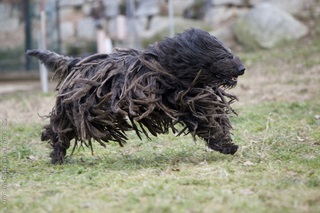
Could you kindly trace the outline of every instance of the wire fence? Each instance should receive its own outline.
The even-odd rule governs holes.
[[[39,48],[40,14],[40,10],[45,10],[47,15],[47,36],[50,49],[59,52],[60,48],[59,27],[59,23],[57,15],[59,7],[57,6],[59,1],[55,0],[49,1],[18,0],[14,1],[6,1],[0,2],[0,73],[3,73],[17,71],[19,72],[24,71],[33,72],[38,69],[38,63],[26,57],[24,53],[28,49]]]

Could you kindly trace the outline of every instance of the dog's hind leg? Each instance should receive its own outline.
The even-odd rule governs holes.
[[[67,136],[66,134],[59,134],[54,131],[51,126],[52,125],[48,125],[44,127],[46,129],[42,132],[41,139],[43,141],[49,141],[50,144],[53,149],[51,153],[50,152],[51,162],[53,164],[63,164],[66,155],[66,151],[70,146],[70,140]]]

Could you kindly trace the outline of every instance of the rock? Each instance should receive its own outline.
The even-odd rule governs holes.
[[[62,21],[67,20],[73,20],[79,17],[79,14],[78,16],[76,10],[72,7],[64,7],[60,9],[60,17]]]
[[[160,11],[160,6],[158,1],[156,0],[140,0],[137,8],[135,14],[137,16],[144,16],[155,15],[159,13]]]
[[[108,18],[113,18],[120,14],[120,1],[118,0],[109,1],[111,0],[105,0],[103,1],[105,8],[105,16]]]
[[[62,40],[67,40],[73,37],[74,37],[75,33],[75,31],[74,24],[71,22],[65,21],[67,22],[63,22],[60,24],[61,32],[61,36]]]
[[[215,5],[231,5],[242,6],[244,4],[244,0],[211,0],[212,4]]]
[[[219,28],[212,31],[209,33],[216,37],[228,46],[230,46],[233,42],[234,44],[235,38],[233,37],[235,37],[231,26],[229,23],[228,25],[224,25]]]
[[[88,39],[95,39],[95,34],[96,32],[93,20],[92,18],[81,18],[77,23],[77,29],[76,27],[77,36],[81,38]]]
[[[91,16],[91,14],[92,4],[86,3],[82,5],[82,10],[85,16]]]
[[[9,18],[5,19],[5,21],[0,21],[0,32],[11,32],[17,30],[19,27],[19,19],[17,18]]]
[[[308,28],[288,13],[280,9],[273,4],[268,2],[265,2],[258,5],[251,10],[245,15],[239,18],[236,22],[234,26],[235,35],[240,42],[251,49],[255,49],[260,47],[265,48],[271,48],[284,41],[289,41],[293,40],[298,39],[304,36],[308,33]]]
[[[61,7],[68,6],[81,6],[86,2],[83,0],[60,0],[59,4]]]
[[[300,12],[312,3],[315,0],[280,0],[282,1],[276,0],[249,0],[249,4],[254,6],[263,2],[271,2],[273,3],[281,9],[289,13],[293,14],[297,14]]]
[[[164,30],[169,28],[169,21],[167,17],[156,16],[153,21],[154,24],[152,25],[151,26],[150,30],[145,30],[141,27],[142,25],[137,22],[138,25],[136,29],[139,34],[139,38],[140,37],[143,39],[150,38],[163,31]],[[177,25],[179,21],[179,19],[177,18],[175,18],[175,25]]]
[[[11,5],[7,3],[0,3],[0,20],[4,20],[10,17]]]
[[[285,0],[279,1],[273,0],[274,4],[278,6],[281,9],[292,14],[296,14],[300,13],[304,8],[305,10],[306,5],[312,1],[313,0]]]
[[[235,7],[228,7],[220,6],[217,6],[210,8],[206,14],[205,19],[205,21],[209,23],[214,26],[222,24],[226,22],[231,19],[238,17],[238,15],[242,14],[245,12],[247,12],[247,9],[239,9]]]
[[[172,2],[174,13],[177,16],[182,16],[186,8],[190,7],[193,3],[194,5],[194,0],[172,0]],[[167,6],[168,8],[168,5]]]

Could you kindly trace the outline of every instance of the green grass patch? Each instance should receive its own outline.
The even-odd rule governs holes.
[[[190,136],[176,137],[172,134],[159,136],[150,141],[146,139],[140,141],[133,133],[129,133],[129,140],[125,147],[121,148],[115,143],[108,144],[106,150],[95,143],[93,157],[89,149],[78,148],[73,156],[68,158],[65,165],[51,165],[48,156],[50,150],[46,143],[40,141],[41,126],[37,124],[26,125],[9,123],[6,132],[7,143],[6,152],[1,153],[2,159],[6,158],[8,163],[0,162],[7,172],[2,172],[2,183],[6,184],[7,205],[9,212],[319,212],[320,190],[320,150],[319,137],[320,133],[319,110],[317,100],[299,103],[266,103],[238,108],[239,116],[231,118],[234,125],[234,141],[242,147],[235,156],[229,156],[209,151],[201,140],[194,142]]]

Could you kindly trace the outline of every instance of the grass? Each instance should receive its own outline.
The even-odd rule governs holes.
[[[65,165],[50,166],[48,155],[49,149],[45,144],[39,141],[41,126],[37,124],[25,125],[8,123],[6,134],[7,142],[7,151],[3,153],[8,161],[6,177],[8,208],[10,212],[205,212],[320,212],[320,154],[320,121],[316,115],[320,114],[318,101],[279,103],[266,103],[238,108],[241,116],[233,118],[235,142],[242,147],[235,156],[228,156],[206,150],[203,141],[194,142],[190,136],[176,137],[171,134],[161,136],[150,141],[146,140],[140,141],[131,133],[129,142],[123,149],[110,142],[106,149],[96,145],[94,157],[88,149],[78,149]]]
[[[289,45],[268,51],[264,50],[253,53],[241,53],[241,57],[248,68],[248,72],[240,80],[238,87],[231,91],[239,94],[240,104],[234,105],[239,115],[231,118],[234,127],[233,134],[234,142],[241,147],[235,156],[229,156],[208,150],[202,140],[194,142],[190,136],[176,137],[172,134],[162,135],[150,141],[146,139],[141,141],[132,133],[128,134],[129,140],[125,147],[121,148],[115,143],[108,144],[106,150],[95,143],[93,156],[88,148],[76,150],[73,156],[67,159],[66,164],[53,166],[48,156],[51,147],[40,141],[41,127],[43,121],[35,114],[48,112],[53,103],[53,93],[45,96],[38,93],[22,93],[10,94],[0,98],[0,114],[6,116],[7,120],[1,119],[1,173],[2,207],[7,208],[7,212],[159,212],[226,212],[230,213],[271,212],[279,213],[304,212],[320,212],[320,101],[319,97],[320,39],[313,39],[297,44]]]

